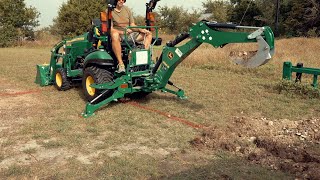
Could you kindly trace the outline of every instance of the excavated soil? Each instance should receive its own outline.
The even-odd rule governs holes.
[[[282,171],[291,174],[297,178],[306,179],[320,179],[320,119],[315,118],[297,121],[291,121],[286,119],[274,120],[269,120],[266,118],[258,118],[234,117],[233,122],[225,127],[212,127],[207,129],[199,136],[193,139],[191,143],[194,147],[199,149],[224,150],[243,157],[252,163],[261,165],[273,169]]]

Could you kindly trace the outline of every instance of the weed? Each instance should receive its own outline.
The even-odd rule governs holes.
[[[11,146],[15,144],[14,140],[11,140],[9,139],[5,141],[1,144],[1,147],[6,147]]]
[[[22,151],[25,153],[28,154],[33,154],[37,152],[36,148],[29,148]]]
[[[276,90],[280,93],[284,92],[292,96],[296,95],[300,96],[304,98],[311,98],[309,99],[316,98],[320,98],[320,90],[317,88],[312,87],[310,84],[294,83],[296,82],[284,80],[280,82],[275,86],[275,90]]]
[[[1,154],[0,155],[0,162],[2,162],[5,158],[5,156]]]
[[[105,144],[99,144],[95,146],[95,149],[99,150],[106,149],[108,146]]]
[[[92,126],[88,126],[86,129],[87,132],[92,133],[96,135],[98,135],[98,129],[97,128]]]
[[[9,177],[12,176],[16,176],[25,175],[29,173],[31,172],[29,171],[31,171],[29,167],[20,166],[15,164],[11,166],[5,171],[5,176]]]
[[[43,148],[44,147],[48,149],[58,148],[64,145],[62,144],[64,143],[57,141],[52,141],[54,140],[50,141],[49,141],[43,144]]]
[[[38,133],[33,135],[33,139],[48,139],[51,137],[47,134],[43,133]]]

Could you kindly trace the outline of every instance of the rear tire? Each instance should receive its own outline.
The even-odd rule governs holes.
[[[60,68],[56,70],[55,77],[55,87],[60,91],[64,91],[68,90],[72,88],[71,81],[67,76],[67,74],[66,69],[62,68]]]
[[[85,69],[82,81],[82,85],[85,97],[89,102],[93,100],[103,92],[105,90],[100,90],[90,87],[90,85],[95,83],[97,84],[101,84],[111,82],[113,81],[113,73],[112,73],[106,69],[103,69],[99,67],[92,66]],[[96,101],[92,103],[95,103],[93,104],[98,103],[112,95],[114,90],[108,90],[103,96],[103,98],[100,98]]]

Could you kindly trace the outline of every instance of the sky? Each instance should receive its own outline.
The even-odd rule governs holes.
[[[61,7],[62,3],[67,2],[67,0],[25,0],[26,5],[34,7],[41,13],[39,18],[40,28],[45,27],[46,27],[53,24],[52,20],[58,15],[59,8]],[[207,0],[162,0],[158,2],[157,7],[166,5],[170,7],[173,6],[180,6],[184,8],[189,10],[196,9],[202,9],[202,2],[204,2]],[[133,9],[133,13],[137,15],[144,15],[145,13],[145,4],[150,1],[148,0],[127,0],[127,1],[126,5]]]

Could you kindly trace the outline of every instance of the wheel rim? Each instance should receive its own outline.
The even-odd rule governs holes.
[[[86,87],[87,91],[90,96],[94,96],[95,94],[95,88],[92,88],[90,85],[94,84],[94,80],[93,77],[89,76],[86,78]]]
[[[61,87],[62,85],[62,77],[60,73],[56,73],[56,83],[58,87]]]

